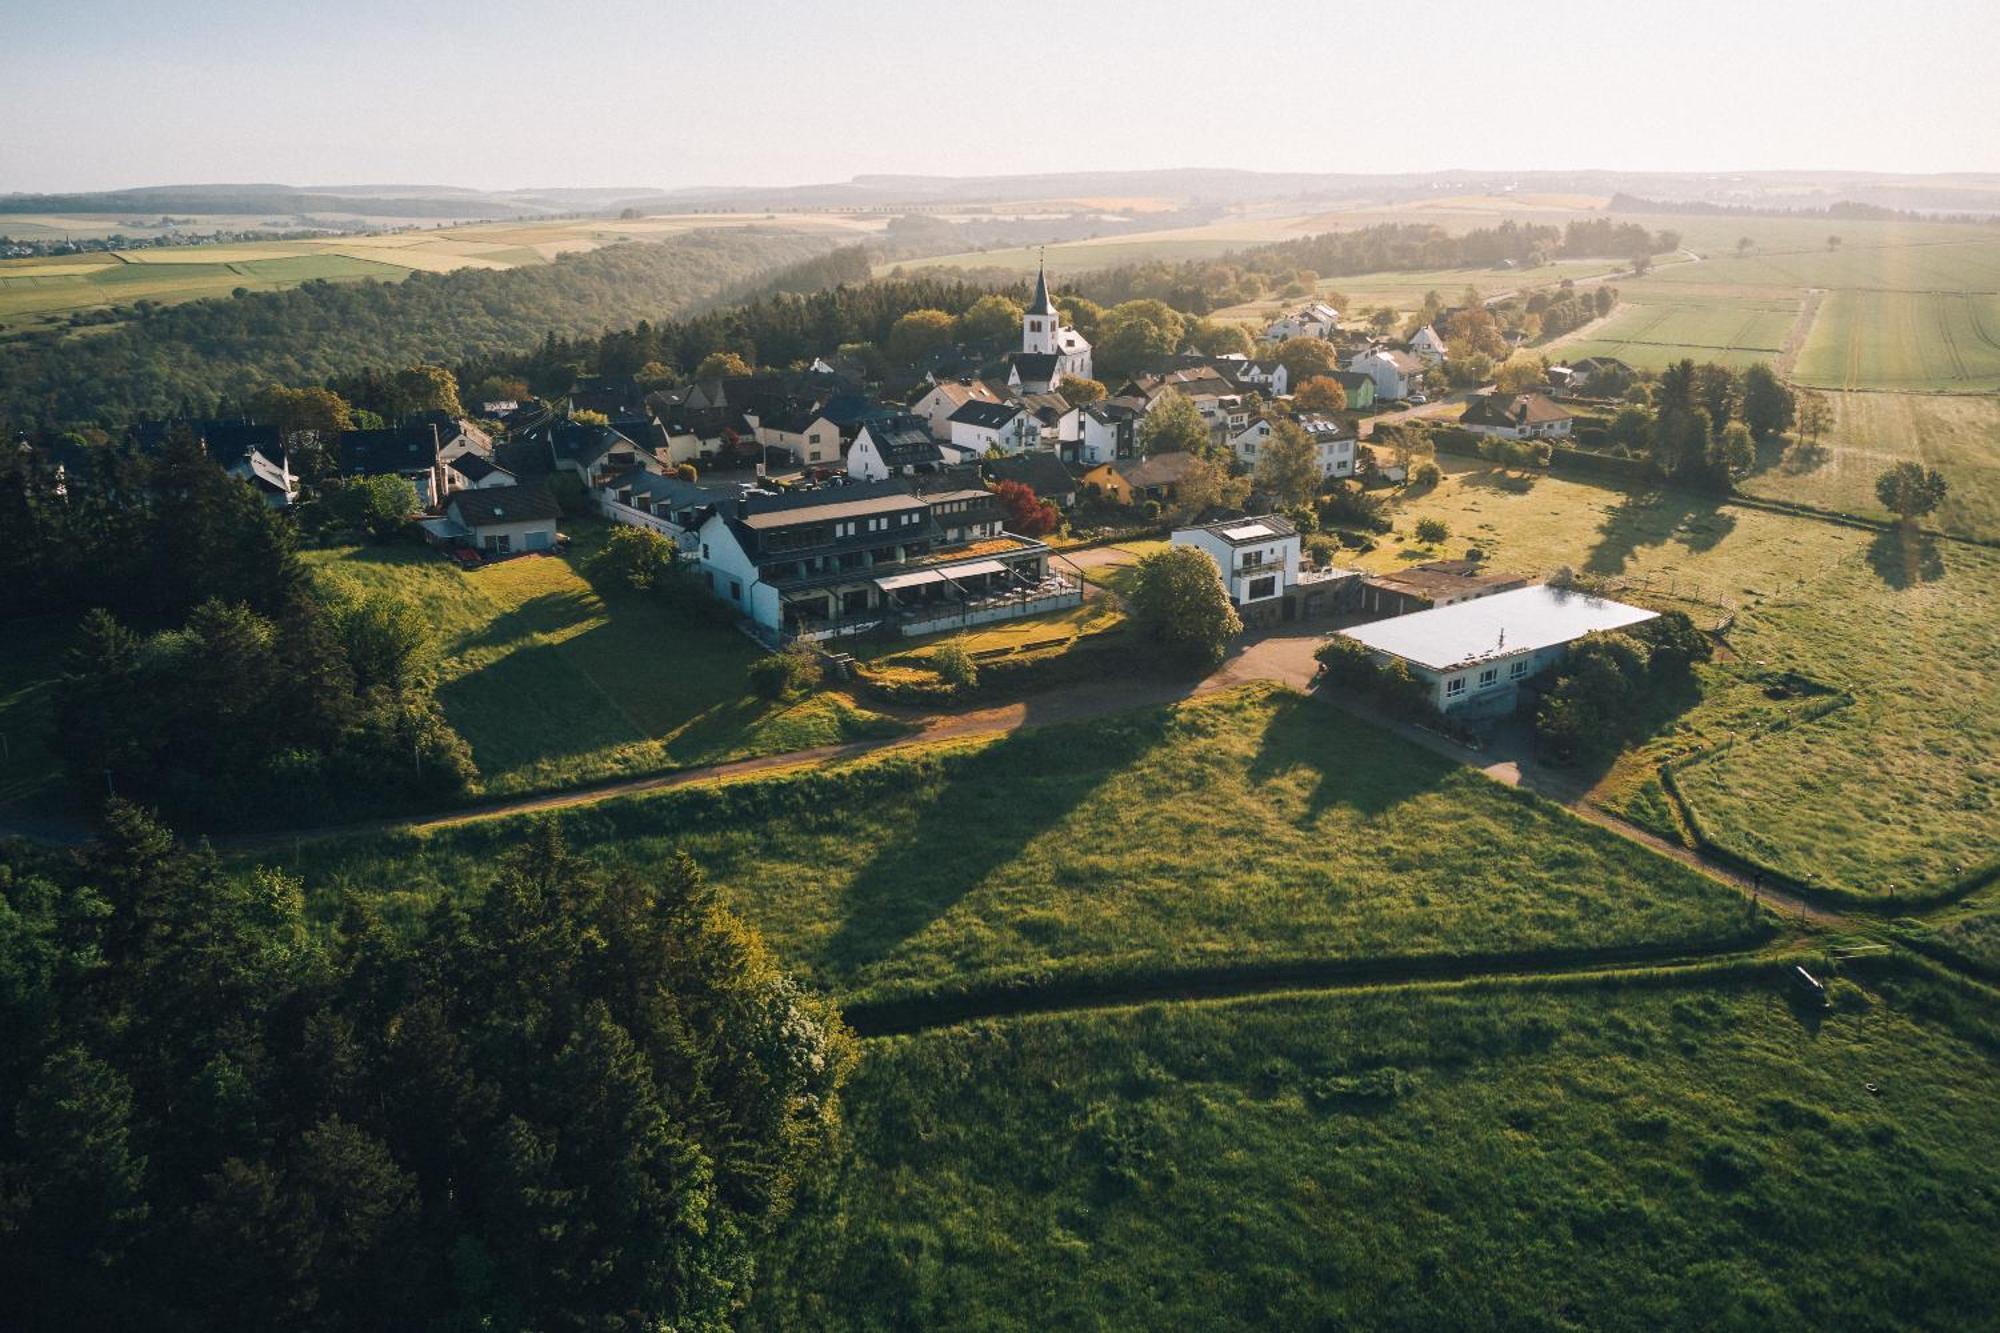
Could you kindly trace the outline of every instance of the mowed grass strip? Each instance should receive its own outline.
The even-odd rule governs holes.
[[[903,750],[850,765],[601,803],[562,816],[573,845],[608,865],[645,874],[682,848],[698,860],[794,971],[849,1000],[889,1000],[1310,961],[1416,959],[1659,948],[1716,949],[1762,938],[1769,926],[1732,890],[1524,792],[1510,789],[1297,693],[1260,685],[1181,705],[959,745]],[[523,828],[519,819],[308,845],[301,869],[312,889],[377,893],[390,913],[420,910],[442,893],[477,891]]]
[[[762,1282],[754,1326],[1044,1328],[1967,1328],[1987,1325],[2000,1298],[1992,1238],[2000,1224],[2000,1076],[1987,1045],[1927,1017],[1952,1002],[1892,980],[1871,991],[1837,980],[1835,1012],[1794,1009],[1775,967],[1645,987],[1517,985],[1193,1004],[990,1023],[870,1042],[843,1104],[856,1150],[825,1198],[808,1202]]]
[[[644,594],[593,586],[586,572],[605,535],[602,524],[576,524],[572,551],[566,556],[525,556],[473,571],[460,570],[430,551],[406,546],[345,548],[307,553],[306,558],[329,587],[351,591],[389,590],[423,607],[438,631],[442,659],[439,695],[448,718],[470,744],[486,796],[513,794],[897,733],[902,725],[858,706],[846,695],[826,692],[795,704],[774,703],[751,694],[746,673],[760,651],[734,631],[680,614]]]
[[[1515,476],[1485,464],[1445,455],[1447,478],[1435,491],[1404,496],[1396,514],[1401,534],[1423,516],[1446,520],[1457,542],[1478,543],[1494,567],[1544,575],[1566,567],[1605,578],[1638,601],[1687,609],[1705,629],[1730,619],[1728,660],[1704,671],[1704,701],[1680,721],[1666,748],[1741,740],[1724,755],[1683,768],[1680,785],[1717,841],[1778,869],[1835,889],[1875,896],[1935,892],[2000,853],[2000,719],[1990,707],[2000,652],[2000,552],[1954,542],[1900,537],[1728,505],[1687,491],[1627,492],[1547,475]],[[1855,705],[1777,734],[1761,734],[1769,718],[1744,704],[1776,672],[1794,672],[1857,696]],[[1364,557],[1369,566],[1388,569],[1431,552],[1391,540]],[[1633,786],[1630,771],[1614,770],[1610,780]]]

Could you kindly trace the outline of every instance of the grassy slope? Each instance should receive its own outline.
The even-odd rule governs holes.
[[[762,1295],[773,1326],[1029,1328],[1646,1328],[1969,1327],[1989,1321],[2000,1291],[1991,1239],[2000,1222],[2000,1183],[1990,1151],[2000,1133],[2000,1085],[1990,1051],[1853,987],[1831,1016],[1795,1012],[1770,976],[1683,982],[1665,990],[1501,987],[1174,1006],[980,1025],[872,1043],[848,1104],[858,1152],[826,1203],[805,1212]]]
[[[1435,492],[1403,501],[1397,523],[1405,533],[1417,516],[1444,517],[1459,541],[1477,541],[1498,567],[1546,574],[1562,566],[1625,580],[1641,599],[1686,606],[1706,627],[1733,613],[1735,663],[1710,672],[1709,699],[1684,720],[1690,734],[1718,741],[1768,712],[1746,680],[1761,670],[1792,670],[1856,693],[1858,704],[1796,729],[1738,746],[1722,758],[1687,769],[1681,783],[1717,837],[1782,869],[1866,892],[1886,892],[1887,884],[1934,887],[2000,852],[2000,722],[1989,707],[2000,644],[2000,554],[1953,543],[1927,543],[1906,552],[1894,537],[1733,507],[1674,492],[1648,498],[1543,475],[1524,487],[1487,467],[1446,456],[1450,476]],[[1391,568],[1413,552],[1392,542],[1369,554],[1369,564]]]
[[[1524,793],[1510,790],[1297,694],[1260,686],[1178,707],[723,788],[677,791],[601,805],[565,816],[573,842],[604,862],[645,871],[682,846],[698,858],[790,967],[848,998],[884,998],[1043,979],[1304,960],[1448,955],[1753,940],[1764,930],[1732,892]],[[503,821],[308,847],[304,870],[310,888],[397,886],[388,907],[414,909],[439,891],[482,883],[521,822]]]
[[[797,749],[898,730],[897,725],[831,692],[794,705],[775,704],[750,694],[745,671],[759,651],[734,631],[679,616],[651,598],[592,585],[584,573],[603,536],[598,525],[575,525],[577,541],[568,557],[525,557],[468,573],[416,547],[348,548],[306,555],[322,578],[340,589],[392,589],[427,609],[439,631],[443,657],[441,696],[449,718],[470,743],[488,795],[498,795]]]

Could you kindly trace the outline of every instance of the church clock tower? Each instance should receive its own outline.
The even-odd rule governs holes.
[[[1022,351],[1028,354],[1054,354],[1057,350],[1057,342],[1061,316],[1049,295],[1044,263],[1038,266],[1037,280],[1032,299],[1024,313]]]

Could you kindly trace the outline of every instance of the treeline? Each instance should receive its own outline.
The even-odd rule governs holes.
[[[499,856],[492,884],[458,886],[411,929],[389,932],[360,897],[331,902],[332,924],[308,916],[301,882],[270,868],[232,874],[135,807],[116,803],[96,846],[61,856],[0,847],[0,1281],[9,1329],[223,1329],[711,1329],[729,1327],[749,1297],[767,1237],[838,1146],[839,1092],[856,1054],[834,1008],[788,980],[683,856],[650,880],[602,874],[570,855],[550,822]]]
[[[1661,201],[1619,193],[1610,198],[1608,212],[1674,215],[1761,217],[1837,221],[1893,221],[1971,223],[1992,223],[1993,214],[1959,213],[1931,213],[1898,209],[1856,201],[1839,201],[1818,208],[1790,208],[1751,204],[1729,205],[1697,200]]]
[[[1674,251],[1680,247],[1680,234],[1673,231],[1652,232],[1640,224],[1616,221],[1608,217],[1572,220],[1565,225],[1560,254],[1571,257],[1635,258]]]
[[[181,432],[154,458],[118,446],[95,450],[88,476],[57,481],[29,454],[9,450],[0,474],[0,617],[37,612],[81,617],[53,697],[53,743],[75,796],[93,807],[114,796],[139,800],[207,830],[323,821],[459,797],[477,776],[467,746],[445,719],[435,697],[434,644],[422,610],[387,594],[334,602],[319,589],[295,551],[295,528]]]
[[[84,423],[113,427],[142,417],[211,415],[269,385],[307,386],[363,370],[430,362],[451,364],[524,352],[549,332],[571,339],[711,301],[777,266],[820,256],[832,245],[828,237],[732,228],[697,232],[659,242],[623,244],[533,267],[413,274],[398,284],[310,282],[292,290],[138,309],[128,324],[90,337],[35,336],[0,343],[0,430]]]

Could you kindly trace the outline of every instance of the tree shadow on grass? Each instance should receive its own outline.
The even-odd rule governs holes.
[[[1945,572],[1942,556],[1936,539],[1928,535],[1913,533],[1899,527],[1881,531],[1870,545],[1868,556],[1870,565],[1885,584],[1898,591],[1942,579]]]
[[[518,642],[540,633],[556,633],[599,618],[603,610],[587,592],[576,590],[540,594],[495,617],[478,630],[460,638],[450,649],[456,655]]]
[[[1104,783],[1170,739],[1174,719],[1169,709],[1151,709],[1087,727],[1015,732],[971,756],[946,759],[939,783],[906,793],[887,821],[889,835],[873,858],[855,873],[846,891],[840,924],[824,948],[826,967],[853,979],[944,916],[999,868],[1020,857],[1030,844],[1062,822]],[[1120,836],[1116,827],[1103,830],[1106,837]]]
[[[1461,486],[1466,488],[1494,490],[1515,495],[1527,494],[1534,489],[1541,474],[1534,472],[1516,473],[1504,468],[1495,467],[1479,472],[1463,474],[1459,479]]]
[[[1314,778],[1299,825],[1312,826],[1328,808],[1342,807],[1368,817],[1382,816],[1411,799],[1442,786],[1453,775],[1453,762],[1321,700],[1304,698],[1285,701],[1273,710],[1248,771],[1249,782],[1260,787],[1302,770]]]
[[[1638,550],[1675,541],[1696,554],[1712,549],[1732,532],[1738,520],[1721,506],[1720,498],[1685,490],[1664,488],[1652,491],[1627,493],[1623,501],[1606,515],[1599,527],[1599,539],[1585,560],[1584,570],[1590,574],[1611,575],[1623,573]]]

